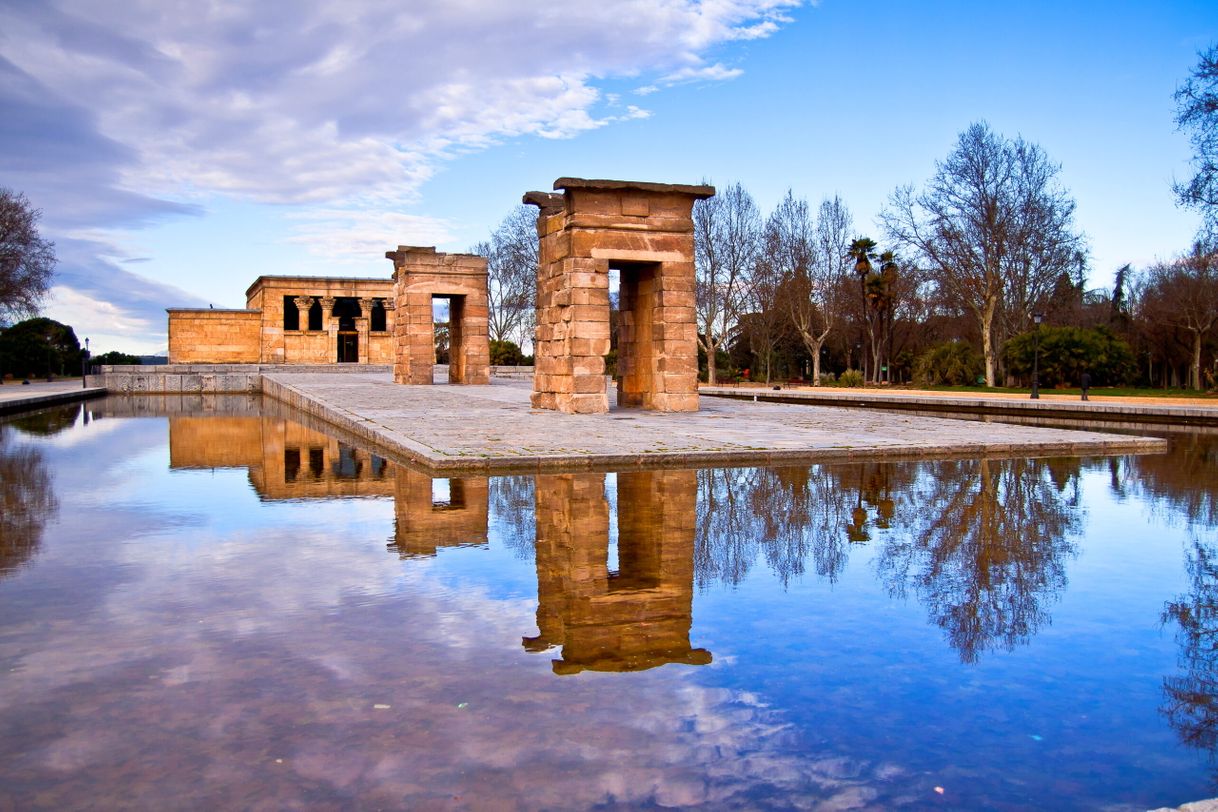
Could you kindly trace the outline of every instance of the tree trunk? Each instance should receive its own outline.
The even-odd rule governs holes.
[[[995,370],[995,355],[993,345],[993,324],[996,307],[996,301],[992,300],[986,302],[985,308],[980,315],[980,320],[985,368],[985,378],[986,386],[991,388],[995,386],[996,379]]]
[[[1190,372],[1191,386],[1194,390],[1199,391],[1203,389],[1201,377],[1202,332],[1199,330],[1191,330],[1193,335],[1192,359]]]
[[[810,346],[812,357],[812,386],[816,387],[821,385],[820,378],[820,350],[823,342],[816,341],[814,350]]]

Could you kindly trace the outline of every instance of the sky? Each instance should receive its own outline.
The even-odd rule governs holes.
[[[168,307],[243,307],[245,289],[260,275],[390,276],[384,253],[402,243],[462,252],[487,236],[528,190],[549,190],[560,176],[688,183],[743,184],[767,213],[789,189],[814,204],[836,193],[849,205],[857,233],[884,242],[876,218],[896,186],[924,183],[970,123],[985,120],[997,133],[1038,143],[1061,168],[1059,180],[1077,201],[1076,222],[1090,245],[1089,288],[1109,287],[1116,268],[1128,262],[1138,268],[1187,250],[1200,222],[1195,214],[1176,207],[1170,184],[1189,177],[1189,139],[1175,128],[1173,93],[1218,35],[1218,2],[901,2],[897,0],[609,0],[539,3],[532,0],[356,0],[279,4],[209,0],[0,0],[0,185],[24,193],[42,213],[42,234],[55,242],[59,265],[43,314],[71,325],[95,352],[163,353]]]

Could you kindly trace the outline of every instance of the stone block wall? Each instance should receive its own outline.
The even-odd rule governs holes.
[[[713,187],[561,178],[554,185],[562,194],[528,192],[523,201],[538,207],[539,258],[533,406],[573,413],[594,413],[608,411],[603,358],[610,350],[609,299],[609,271],[620,271],[620,320],[618,330],[618,404],[662,411],[697,411],[697,325],[694,306],[694,254],[692,208],[695,201],[715,194]]]
[[[261,341],[260,335],[262,314],[256,310],[170,309],[168,323],[169,345],[169,360],[171,364],[207,363],[228,364],[257,363],[260,355]]]
[[[385,253],[393,261],[396,310],[394,380],[399,383],[429,385],[433,383],[433,371],[436,364],[435,345],[435,328],[432,304],[434,298],[448,298],[450,302],[450,349],[449,382],[459,384],[488,384],[490,376],[488,324],[487,259],[476,255],[437,253],[434,247],[399,246],[398,250]]]

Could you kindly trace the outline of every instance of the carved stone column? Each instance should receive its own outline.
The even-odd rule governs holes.
[[[360,297],[359,302],[361,310],[361,316],[355,320],[356,327],[358,335],[359,349],[358,362],[362,364],[369,364],[371,355],[370,336],[370,319],[375,299],[368,297]]]
[[[337,345],[338,323],[333,317],[333,310],[336,300],[334,296],[322,296],[320,300],[322,311],[322,330],[326,332],[329,338],[327,352],[330,358],[330,363],[337,362]]]
[[[294,303],[298,311],[298,326],[301,331],[308,331],[308,324],[309,312],[312,306],[313,297],[309,296],[299,296],[294,299]]]

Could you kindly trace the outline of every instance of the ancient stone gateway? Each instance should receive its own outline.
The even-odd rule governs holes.
[[[618,340],[618,404],[662,411],[696,411],[698,407],[696,326],[694,291],[693,203],[716,193],[713,187],[570,178],[559,178],[553,187],[563,193],[528,192],[523,202],[538,206],[539,260],[533,406],[571,413],[607,412],[604,357],[610,350],[609,271],[620,273]]]
[[[437,253],[434,247],[399,246],[397,250],[385,253],[394,263],[394,291],[396,306],[394,381],[405,384],[432,384],[436,359],[433,308],[433,298],[449,299],[450,317],[450,348],[449,381],[455,384],[489,384],[489,354],[487,296],[487,259],[477,255]]]

